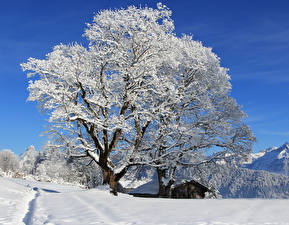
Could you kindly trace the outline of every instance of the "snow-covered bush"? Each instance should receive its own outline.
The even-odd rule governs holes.
[[[0,152],[0,167],[3,172],[7,174],[12,173],[14,173],[18,171],[19,167],[19,160],[17,156],[10,150],[6,149],[5,149]]]
[[[51,146],[48,142],[48,144],[44,146],[42,151],[35,151],[35,147],[31,146],[22,154],[20,158],[21,171],[26,179],[34,179],[40,181],[44,181],[56,183],[67,183],[79,185],[91,188],[101,184],[102,179],[101,172],[97,165],[93,162],[89,164],[88,159],[74,159],[69,157],[69,152],[61,151],[54,146]]]
[[[0,167],[0,177],[4,177],[5,175],[5,174]]]

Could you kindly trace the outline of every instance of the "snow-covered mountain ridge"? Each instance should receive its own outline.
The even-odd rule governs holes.
[[[274,147],[263,150],[258,153],[255,153],[251,154],[251,158],[243,165],[246,168],[256,170],[262,170],[270,172],[288,175],[288,163],[287,163],[289,159],[289,144],[287,141],[286,143],[279,147]]]

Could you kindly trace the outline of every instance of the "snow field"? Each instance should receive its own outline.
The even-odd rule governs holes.
[[[289,200],[239,199],[213,199],[199,200],[185,199],[181,200],[171,199],[163,199],[135,198],[129,195],[121,194],[117,197],[111,195],[108,191],[95,189],[87,190],[68,186],[36,182],[24,181],[13,179],[0,178],[0,193],[1,198],[0,211],[1,224],[18,225],[24,224],[23,220],[30,225],[73,225],[105,224],[108,225],[163,225],[167,224],[174,225],[247,225],[253,225],[257,224],[268,225],[289,225]],[[28,184],[32,188],[27,188]],[[13,197],[17,194],[17,199]]]
[[[0,176],[0,225],[20,225],[24,224],[23,219],[27,212],[29,207],[29,203],[35,196],[35,192],[30,188],[10,181],[10,179],[2,178]]]

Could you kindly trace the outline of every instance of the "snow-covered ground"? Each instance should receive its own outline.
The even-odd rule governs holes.
[[[118,197],[110,195],[107,190],[84,190],[76,187],[37,182],[25,181],[17,179],[0,178],[0,224],[18,225],[25,224],[40,225],[44,224],[49,225],[63,225],[114,224],[118,225],[147,224],[176,224],[181,225],[190,224],[194,225],[217,224],[251,224],[272,224],[276,225],[289,224],[289,200],[234,199],[194,200],[153,199],[145,198],[136,198],[121,193]]]
[[[23,224],[22,222],[25,215],[29,208],[29,204],[28,204],[34,197],[35,193],[29,188],[10,181],[10,180],[5,179],[0,177],[0,224],[20,224],[18,225]]]

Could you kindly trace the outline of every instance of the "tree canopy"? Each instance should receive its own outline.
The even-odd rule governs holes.
[[[132,165],[150,165],[162,171],[159,175],[165,178],[169,169],[179,166],[196,166],[229,156],[246,156],[251,150],[251,144],[254,138],[249,128],[241,121],[245,116],[240,107],[230,95],[231,86],[227,69],[220,66],[220,59],[208,48],[186,35],[179,37],[174,33],[174,24],[171,18],[171,11],[164,5],[158,4],[156,9],[146,7],[142,8],[131,6],[126,9],[112,10],[104,10],[96,14],[92,23],[88,25],[84,35],[90,43],[87,47],[76,43],[69,45],[59,44],[43,59],[29,58],[27,63],[21,65],[24,71],[28,71],[28,77],[35,76],[30,80],[28,89],[30,93],[28,100],[38,102],[41,109],[47,112],[52,125],[51,132],[61,137],[63,144],[58,147],[70,148],[79,152],[75,157],[89,157],[101,167],[103,172],[103,182],[108,183],[115,192],[116,184]],[[203,153],[217,146],[220,150],[213,150],[214,154]]]

